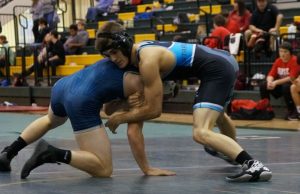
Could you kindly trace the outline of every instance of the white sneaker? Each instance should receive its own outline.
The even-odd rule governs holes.
[[[230,182],[250,182],[265,181],[269,181],[272,177],[272,172],[259,161],[257,160],[249,160],[244,163],[242,167],[242,172],[238,174],[226,177],[226,180]]]

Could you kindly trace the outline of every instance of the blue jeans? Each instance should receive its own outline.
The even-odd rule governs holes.
[[[50,29],[54,29],[56,26],[56,25],[53,21],[54,11],[49,13],[48,13],[44,15],[44,17],[47,22]]]
[[[87,12],[86,19],[88,21],[97,21],[97,18],[98,14],[104,13],[103,11],[95,7],[89,7]]]

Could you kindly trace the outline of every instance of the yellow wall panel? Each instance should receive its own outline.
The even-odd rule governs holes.
[[[118,14],[118,18],[124,20],[124,21],[127,20],[133,20],[134,16],[135,16],[135,12],[128,12],[126,13],[120,13]]]
[[[134,35],[135,44],[136,43],[146,40],[156,40],[156,38],[155,34],[138,34]]]

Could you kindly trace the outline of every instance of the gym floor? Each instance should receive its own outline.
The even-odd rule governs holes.
[[[20,172],[25,162],[31,155],[35,146],[35,143],[26,147],[12,162],[12,173],[0,173],[0,194],[31,194],[35,193],[44,194],[54,193],[91,194],[97,193],[118,194],[165,194],[170,193],[175,194],[214,193],[222,193],[235,194],[239,193],[272,194],[283,193],[300,194],[300,134],[297,128],[299,124],[296,120],[291,128],[288,123],[285,128],[271,130],[270,126],[263,130],[253,122],[244,125],[248,128],[237,128],[238,141],[253,157],[259,159],[273,171],[273,178],[268,182],[246,183],[230,183],[225,180],[226,176],[240,172],[240,167],[231,165],[218,158],[213,157],[204,152],[203,147],[192,140],[192,127],[186,117],[192,117],[188,115],[179,116],[188,124],[170,124],[171,115],[169,119],[163,119],[168,122],[147,122],[144,126],[144,134],[147,153],[149,161],[152,166],[176,171],[177,175],[169,177],[146,177],[139,169],[130,151],[126,135],[126,125],[120,126],[115,136],[108,131],[112,145],[114,172],[112,178],[93,179],[87,174],[67,165],[47,164],[39,167],[31,172],[30,176],[25,180],[20,179]],[[40,116],[35,114],[0,113],[0,150],[17,138],[20,132],[31,122]],[[49,132],[44,138],[50,143],[58,147],[69,149],[77,149],[70,124],[68,122],[62,126]],[[271,124],[261,124],[267,126]]]

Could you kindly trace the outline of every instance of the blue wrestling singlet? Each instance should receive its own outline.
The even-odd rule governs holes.
[[[69,117],[74,131],[86,130],[98,126],[102,124],[102,122],[99,114],[103,104],[117,98],[124,98],[123,83],[124,70],[119,69],[115,64],[107,59],[104,59],[76,73],[61,79],[53,86],[51,96],[51,108],[56,116],[65,117]]]
[[[235,81],[238,70],[238,65],[234,57],[224,50],[212,49],[208,47],[200,45],[184,43],[174,42],[145,41],[140,43],[137,52],[137,58],[139,61],[139,53],[143,48],[151,46],[158,46],[167,48],[175,57],[176,61],[172,69],[163,76],[162,79],[167,80],[171,80],[186,79],[196,77],[202,82],[196,94],[194,108],[209,108],[217,111],[222,112],[223,108],[230,99],[232,94]]]

